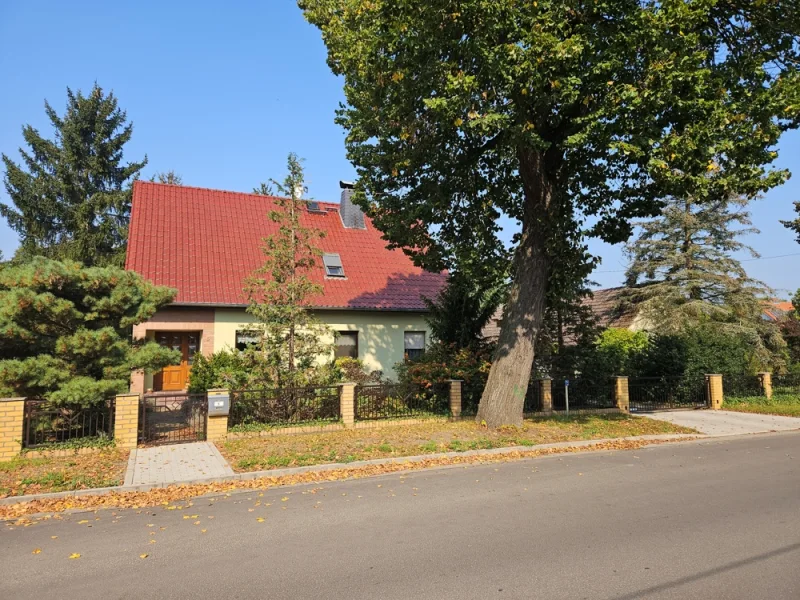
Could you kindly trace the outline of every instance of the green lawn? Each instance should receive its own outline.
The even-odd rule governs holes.
[[[723,409],[734,411],[778,415],[785,416],[800,417],[800,395],[788,393],[774,393],[771,399],[761,396],[734,398],[725,398],[724,402]]]
[[[222,453],[236,471],[269,470],[275,468],[342,462],[443,452],[518,446],[531,446],[554,442],[625,437],[638,435],[672,433],[696,433],[692,430],[676,426],[666,422],[624,415],[574,415],[526,419],[522,428],[503,428],[491,431],[470,420],[451,422],[441,420],[415,424],[393,425],[372,429],[355,429],[315,434],[281,435],[233,440],[218,444]]]

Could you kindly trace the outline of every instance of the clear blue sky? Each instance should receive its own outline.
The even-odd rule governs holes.
[[[343,131],[333,122],[335,109],[342,100],[341,82],[331,74],[325,62],[325,50],[318,31],[306,23],[293,0],[218,2],[142,2],[6,0],[0,4],[0,71],[3,83],[0,98],[0,151],[16,158],[22,141],[21,128],[26,122],[50,134],[42,103],[47,99],[60,114],[64,110],[66,86],[87,91],[95,81],[108,90],[113,90],[134,125],[134,135],[125,152],[133,160],[148,154],[145,176],[174,168],[188,185],[246,191],[269,177],[282,178],[288,151],[304,156],[310,195],[321,200],[338,200],[338,180],[352,178],[355,172],[345,157]],[[800,197],[800,135],[792,132],[779,144],[779,166],[799,171],[796,178],[751,206],[754,223],[762,232],[746,240],[765,257],[800,253],[800,246],[778,220],[793,218],[792,201]],[[783,297],[800,286],[800,256],[745,262],[749,273],[774,287]],[[593,278],[603,287],[620,284],[624,262],[620,248],[593,241],[590,249],[604,259]],[[9,257],[17,246],[16,234],[0,221],[0,249]],[[9,200],[3,189],[0,196],[6,204]]]

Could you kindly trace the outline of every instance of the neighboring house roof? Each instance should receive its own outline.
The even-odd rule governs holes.
[[[610,288],[593,290],[592,295],[584,298],[583,303],[591,309],[597,320],[599,326],[605,328],[619,328],[635,330],[647,329],[648,323],[639,317],[636,307],[631,305],[624,309],[619,306],[625,287]],[[764,319],[771,321],[781,321],[795,309],[791,302],[774,300],[765,306],[763,314]],[[490,340],[497,339],[499,336],[503,313],[503,306],[500,306],[482,331],[483,337]]]
[[[781,321],[794,311],[794,307],[791,301],[787,301],[773,300],[764,308],[764,318],[769,321],[775,321],[773,322]]]
[[[259,195],[137,181],[134,185],[126,268],[135,271],[157,284],[169,286],[179,290],[174,304],[244,305],[248,302],[243,290],[244,280],[266,260],[261,250],[264,237],[277,232],[277,225],[268,218],[267,213],[276,208],[273,197]],[[309,276],[323,285],[324,294],[311,300],[310,305],[318,308],[404,310],[422,311],[427,309],[422,297],[435,298],[447,280],[444,274],[427,272],[415,266],[401,250],[389,250],[370,220],[366,217],[364,229],[346,229],[339,215],[339,204],[318,202],[313,208],[301,215],[301,224],[323,230],[326,236],[317,243],[323,252],[339,254],[345,278],[325,277],[322,260]]]
[[[630,328],[634,326],[637,314],[634,310],[623,311],[619,310],[620,297],[624,287],[594,290],[592,296],[584,298],[583,303],[591,308],[601,327]],[[499,336],[503,315],[503,308],[501,304],[482,331],[482,336],[488,340],[496,340]]]
[[[632,327],[636,321],[637,313],[636,308],[629,308],[623,311],[620,307],[620,303],[625,287],[615,287],[611,288],[593,290],[592,295],[584,298],[583,304],[589,307],[597,320],[597,324],[602,327],[608,327],[628,329]]]

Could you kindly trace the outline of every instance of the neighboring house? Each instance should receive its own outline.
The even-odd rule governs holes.
[[[245,279],[264,262],[262,238],[277,232],[277,226],[266,215],[275,208],[273,197],[138,181],[134,185],[126,268],[156,283],[178,289],[175,302],[133,329],[134,338],[150,338],[182,352],[182,364],[155,374],[138,372],[132,378],[132,392],[185,390],[194,355],[199,352],[207,356],[219,350],[241,348],[253,341],[252,318],[245,310],[248,302],[243,290]],[[318,244],[325,254],[311,278],[322,284],[324,293],[310,302],[316,315],[336,332],[334,355],[360,358],[368,370],[379,370],[391,377],[394,365],[408,355],[419,355],[431,339],[425,317],[427,310],[422,297],[434,298],[445,284],[446,276],[417,268],[401,250],[389,250],[372,223],[351,200],[352,185],[343,182],[340,204],[309,201],[300,222],[326,232]]]
[[[639,314],[636,308],[628,304],[626,308],[621,307],[622,294],[626,288],[622,287],[593,290],[592,296],[586,297],[582,303],[590,307],[597,320],[599,326],[605,328],[615,328],[628,329],[632,331],[641,331],[650,329],[648,321],[643,315]],[[783,320],[795,309],[790,301],[773,300],[765,305],[763,315],[764,320],[776,322]],[[502,313],[503,308],[501,305],[483,330],[483,337],[488,340],[496,340],[499,336],[500,328],[502,324]]]
[[[621,294],[625,288],[619,287],[606,289],[594,290],[592,296],[584,298],[583,303],[590,307],[597,320],[599,326],[630,329],[636,331],[646,329],[646,321],[633,310],[624,311],[620,309]],[[498,339],[502,324],[503,306],[501,305],[483,329],[482,334],[485,340],[493,341]],[[575,342],[567,341],[568,345]]]

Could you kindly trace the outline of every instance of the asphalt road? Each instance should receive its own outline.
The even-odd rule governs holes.
[[[573,454],[500,464],[441,469],[338,483],[232,494],[228,497],[199,499],[181,510],[148,509],[75,514],[25,527],[0,526],[0,599],[81,598],[165,598],[500,599],[780,598],[800,598],[800,433],[793,432],[662,446],[634,451]]]

